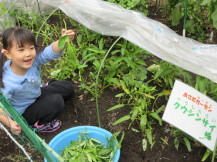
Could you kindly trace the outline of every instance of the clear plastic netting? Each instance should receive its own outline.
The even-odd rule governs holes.
[[[204,76],[217,83],[217,45],[209,44],[204,44],[188,38],[183,37],[177,34],[169,28],[161,23],[151,19],[138,12],[133,11],[122,8],[118,5],[100,0],[40,0],[40,3],[46,4],[60,9],[67,15],[78,22],[82,24],[88,28],[96,32],[100,33],[104,35],[116,36],[120,36],[149,52],[164,60],[196,74]]]

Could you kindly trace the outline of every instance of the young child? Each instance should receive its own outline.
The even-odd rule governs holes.
[[[64,106],[64,100],[72,96],[74,92],[73,86],[71,82],[67,81],[59,81],[53,80],[49,82],[47,86],[41,87],[40,68],[41,65],[46,63],[51,60],[57,59],[62,55],[63,49],[58,49],[58,40],[54,42],[46,48],[39,50],[37,48],[34,35],[27,29],[20,27],[15,27],[13,28],[9,28],[5,30],[2,36],[2,40],[3,48],[1,52],[6,56],[8,60],[5,63],[2,69],[0,81],[1,86],[0,90],[6,98],[19,113],[25,118],[29,125],[33,126],[35,128],[40,132],[53,132],[60,128],[61,124],[61,121],[55,119],[59,113],[63,110]],[[0,122],[7,126],[11,129],[14,134],[20,134],[21,130],[20,126],[13,120],[11,119],[9,115],[5,115],[5,112],[0,108]],[[75,34],[72,30],[68,30],[62,29],[62,34],[67,34],[69,37],[69,41],[73,39]]]

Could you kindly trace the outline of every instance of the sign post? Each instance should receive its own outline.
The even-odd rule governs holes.
[[[211,150],[214,151],[217,137],[217,103],[193,88],[177,80],[176,80],[171,94],[164,113],[163,116],[163,120],[174,126],[193,137],[204,145]]]

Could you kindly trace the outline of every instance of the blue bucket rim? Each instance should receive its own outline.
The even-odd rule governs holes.
[[[57,139],[62,137],[63,135],[72,131],[72,130],[75,131],[79,132],[80,131],[83,129],[83,130],[85,129],[100,130],[100,132],[101,132],[107,136],[112,136],[112,133],[100,127],[87,125],[83,125],[85,126],[77,126],[70,128],[67,129],[61,132],[52,138],[48,144],[50,146],[54,145]],[[117,150],[116,151],[115,156],[117,159],[118,160],[114,162],[118,162],[120,157],[120,149],[119,149]],[[52,146],[51,148],[53,149]],[[88,130],[87,131],[88,133]]]

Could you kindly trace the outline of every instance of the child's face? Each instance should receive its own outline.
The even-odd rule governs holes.
[[[6,52],[6,55],[8,59],[12,60],[11,67],[15,74],[20,75],[25,75],[26,71],[31,67],[35,59],[36,55],[36,51],[34,45],[29,44],[25,44],[23,47],[19,47],[16,41],[13,41],[12,46],[12,48]]]

